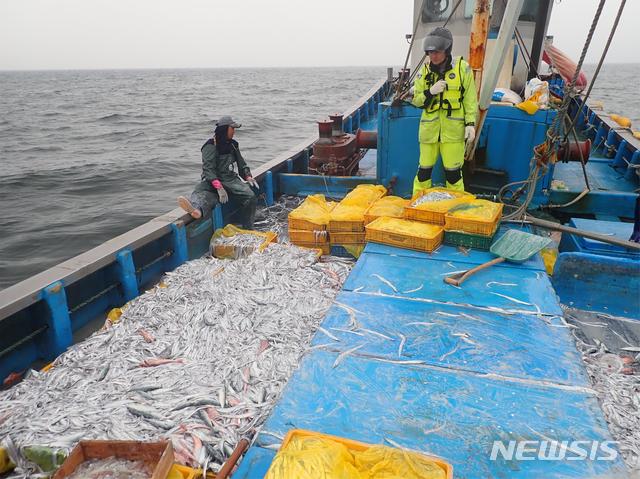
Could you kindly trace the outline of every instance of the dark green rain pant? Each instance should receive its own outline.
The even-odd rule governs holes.
[[[253,229],[257,203],[257,198],[251,187],[237,177],[230,180],[221,180],[222,183],[230,198],[237,202],[241,209],[242,227],[246,229]],[[190,200],[193,206],[201,211],[204,217],[211,215],[213,209],[219,202],[218,193],[209,181],[201,181],[196,187],[191,195]]]

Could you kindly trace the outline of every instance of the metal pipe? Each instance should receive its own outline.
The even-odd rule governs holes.
[[[474,74],[475,86],[478,94],[482,83],[482,75],[486,50],[490,12],[490,0],[476,0],[471,29],[470,40],[469,64]]]
[[[236,465],[238,461],[249,445],[249,440],[242,438],[238,443],[236,447],[231,455],[227,461],[225,462],[216,475],[216,479],[224,479],[228,478],[233,469]]]
[[[358,148],[373,149],[377,149],[377,140],[378,136],[377,131],[369,131],[358,129],[356,133],[356,143]]]
[[[467,162],[473,158],[484,122],[498,79],[500,72],[505,60],[507,51],[512,41],[516,25],[525,0],[509,0],[504,13],[493,53],[490,58],[484,75],[485,81],[480,89],[479,100],[479,116],[475,139],[472,145],[468,148],[466,158]]]
[[[529,222],[534,225],[553,230],[576,235],[595,240],[622,247],[633,250],[640,251],[640,243],[623,240],[613,237],[590,232],[544,220],[525,214],[523,217],[523,221]]]

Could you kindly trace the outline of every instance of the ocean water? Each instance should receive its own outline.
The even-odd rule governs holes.
[[[176,196],[189,193],[199,180],[201,171],[201,145],[212,135],[214,119],[229,113],[244,126],[235,133],[244,156],[252,168],[260,165],[317,133],[317,120],[350,107],[379,80],[386,77],[386,67],[364,68],[238,69],[4,72],[0,72],[0,262],[0,288],[4,288],[93,247],[176,207]]]
[[[348,108],[378,80],[386,76],[386,67],[362,68],[322,68],[81,71],[0,72],[0,270],[0,290],[93,247],[176,207],[175,196],[189,193],[199,179],[201,164],[200,147],[212,133],[213,119],[228,113],[244,125],[236,134],[244,156],[254,168],[317,133],[316,120]],[[640,128],[640,100],[637,87],[640,64],[604,65],[591,97],[603,101],[608,112],[626,115]],[[585,70],[589,76],[595,67],[587,65]]]

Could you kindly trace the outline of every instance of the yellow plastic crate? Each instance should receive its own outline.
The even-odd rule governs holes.
[[[178,464],[173,464],[173,465],[166,479],[199,479],[203,477],[202,469],[195,469],[185,466]],[[215,479],[216,477],[215,473],[207,472],[207,479]]]
[[[365,211],[364,218],[365,226],[379,217],[393,217],[402,218],[404,215],[404,209],[410,204],[410,200],[405,199],[395,196],[386,196],[381,198],[374,203]]]
[[[442,243],[444,235],[444,230],[442,226],[421,222],[395,218],[381,217],[366,226],[366,241],[370,241],[395,246],[426,252],[430,252],[436,249]]]
[[[365,223],[364,220],[364,215],[362,220],[354,221],[330,220],[329,225],[329,229],[330,233],[339,232],[364,232]]]
[[[404,218],[429,223],[443,225],[445,224],[445,214],[451,208],[460,204],[474,200],[475,196],[469,193],[438,187],[434,187],[420,192],[412,197],[411,201],[404,211]],[[424,195],[433,192],[445,192],[457,197],[452,199],[439,201],[435,202],[425,203],[415,207],[411,206],[417,199]]]
[[[295,439],[318,439],[339,444],[347,448],[352,454],[364,452],[377,445],[369,444],[349,439],[317,432],[299,429],[292,429],[286,435],[279,450],[279,453],[286,450],[287,446]],[[453,479],[453,466],[440,457],[433,456],[409,450],[403,449],[404,456],[409,459],[419,464],[427,462],[434,464],[437,468],[441,469],[446,479]],[[270,469],[264,478],[270,479],[276,476],[276,472]],[[397,450],[397,448],[388,448]]]
[[[323,231],[327,229],[327,225],[323,224],[315,223],[308,220],[292,218],[290,216],[288,219],[288,224],[289,230],[294,230]]]
[[[331,245],[353,244],[365,244],[365,232],[331,232],[329,237],[329,241]]]
[[[305,248],[312,249],[318,252],[318,255],[329,255],[331,251],[331,247],[329,243],[321,244],[310,243],[304,242],[292,242],[294,245]]]
[[[291,228],[288,232],[290,241],[293,243],[299,243],[297,242],[319,244],[317,245],[325,244],[329,242],[329,236],[327,230],[318,230],[314,231],[308,230],[291,230]]]
[[[486,236],[492,236],[495,232],[499,224],[502,215],[503,203],[496,203],[485,200],[473,200],[467,204],[459,206],[466,209],[450,210],[445,216],[445,231],[454,231]],[[474,214],[474,210],[482,210],[486,217],[482,217]]]

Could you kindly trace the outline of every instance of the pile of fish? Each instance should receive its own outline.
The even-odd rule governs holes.
[[[599,402],[613,438],[618,444],[619,449],[626,464],[632,473],[640,475],[640,344],[633,342],[631,330],[616,333],[616,322],[629,322],[624,318],[617,319],[600,314],[570,309],[566,309],[565,316],[572,329],[576,344],[581,353],[592,385],[597,394]]]
[[[447,192],[441,191],[433,191],[422,196],[416,199],[411,205],[412,207],[416,207],[422,204],[426,203],[437,202],[441,201],[448,200],[455,198],[455,195]]]
[[[79,465],[67,479],[150,479],[153,471],[150,471],[148,466],[142,461],[137,461],[113,458],[97,459],[87,461]]]
[[[254,226],[255,229],[261,231],[268,231],[276,233],[279,242],[288,242],[288,216],[290,212],[299,206],[304,201],[303,197],[283,195],[271,206],[265,206],[257,210]]]
[[[339,258],[324,258],[319,262],[314,251],[288,245],[272,244],[263,251],[235,261],[203,258],[186,263],[167,275],[160,284],[129,303],[118,322],[73,346],[56,360],[48,372],[31,372],[25,380],[0,395],[0,438],[15,445],[14,451],[31,444],[70,449],[81,439],[156,440],[166,438],[172,440],[177,461],[187,465],[217,470],[242,438],[252,439],[271,411],[289,377],[297,367],[312,338],[353,264]],[[14,458],[18,466],[11,477],[34,477],[31,464],[22,456]]]

